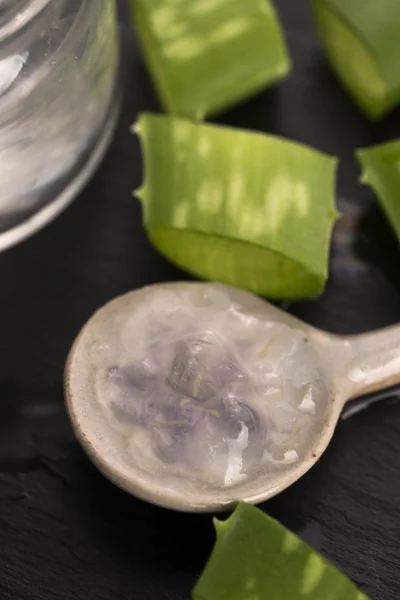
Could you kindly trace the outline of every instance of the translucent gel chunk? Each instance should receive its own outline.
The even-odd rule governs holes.
[[[92,348],[98,367],[98,396],[112,423],[127,438],[127,447],[133,460],[140,454],[154,474],[162,476],[166,471],[196,479],[207,485],[233,486],[260,468],[282,468],[300,459],[312,431],[324,414],[327,397],[312,349],[306,342],[302,331],[274,321],[262,320],[237,303],[233,303],[220,285],[210,285],[204,296],[193,287],[193,294],[155,292],[154,298],[137,312],[110,324],[108,347],[118,347],[116,354],[123,363],[106,364],[110,359],[110,350],[104,355],[104,364],[100,364],[101,353]]]

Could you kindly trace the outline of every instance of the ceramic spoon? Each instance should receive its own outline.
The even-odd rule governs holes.
[[[84,327],[74,344],[67,363],[65,388],[68,410],[78,439],[93,462],[106,477],[128,492],[157,505],[188,512],[204,512],[231,509],[239,500],[258,503],[274,496],[294,483],[315,464],[327,447],[346,401],[362,394],[378,390],[400,382],[400,326],[362,335],[344,337],[332,335],[305,324],[252,294],[217,284],[197,283],[175,283],[150,286],[130,293],[111,302],[97,312]],[[220,483],[197,476],[194,468],[179,470],[169,461],[157,469],[149,458],[150,444],[147,430],[133,425],[128,419],[120,427],[115,416],[99,398],[104,396],[107,367],[127,363],[131,358],[131,350],[135,350],[135,330],[138,343],[143,338],[139,328],[149,307],[156,298],[162,308],[164,299],[177,296],[195,298],[219,293],[217,304],[209,309],[209,330],[226,316],[239,314],[240,318],[250,318],[258,324],[257,331],[263,332],[263,326],[276,328],[298,342],[297,365],[288,363],[290,369],[303,367],[301,362],[318,370],[320,379],[317,417],[300,415],[308,428],[305,435],[298,433],[299,447],[286,454],[284,459],[270,462],[264,456],[239,479]],[[173,326],[172,316],[166,320],[168,325],[179,328],[184,320],[179,318]],[[168,448],[179,441],[175,432],[168,442]],[[179,427],[186,421],[175,417],[175,421],[167,421]],[[229,342],[230,330],[224,325],[224,335]],[[127,344],[124,336],[133,327]],[[211,316],[219,311],[217,321],[212,321]],[[212,415],[221,416],[217,411],[207,409]],[[125,400],[130,391],[122,390]],[[223,306],[224,298],[228,300],[230,306]],[[263,401],[268,410],[268,395]],[[219,419],[218,427],[224,425]]]

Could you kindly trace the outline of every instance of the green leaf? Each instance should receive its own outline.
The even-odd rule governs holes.
[[[375,192],[380,202],[400,241],[400,140],[398,140],[365,149],[358,150],[356,154],[359,162],[363,170],[361,181],[371,187]]]
[[[332,565],[280,524],[256,507],[241,502],[230,518],[224,522],[216,521],[217,541],[210,559],[193,592],[193,600],[368,600],[367,596],[358,590],[353,583]]]
[[[269,0],[131,0],[133,21],[157,91],[166,110],[178,115],[199,119],[222,110],[255,93],[261,89],[284,78],[292,67],[281,28],[274,9]]]
[[[366,116],[373,120],[381,118],[392,108],[400,102],[400,56],[399,52],[400,26],[400,0],[312,0],[316,23],[327,56],[334,70],[356,103]]]
[[[138,195],[142,198],[145,228],[151,241],[160,252],[178,266],[201,278],[229,284],[274,298],[301,298],[318,295],[322,290],[327,279],[329,246],[332,226],[337,214],[334,205],[335,174],[337,161],[308,147],[273,136],[192,122],[169,116],[142,114],[135,129],[142,141],[146,179]]]

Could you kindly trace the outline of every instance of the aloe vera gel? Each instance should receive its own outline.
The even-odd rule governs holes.
[[[300,461],[310,449],[315,432],[321,428],[327,406],[328,394],[314,349],[302,330],[290,327],[278,319],[275,310],[246,293],[216,284],[184,286],[173,284],[162,289],[147,287],[138,295],[127,297],[124,309],[110,316],[107,327],[92,333],[90,361],[95,375],[90,387],[94,402],[100,404],[114,433],[112,437],[124,462],[170,482],[174,486],[209,486],[221,488],[234,486],[260,471],[279,472]]]

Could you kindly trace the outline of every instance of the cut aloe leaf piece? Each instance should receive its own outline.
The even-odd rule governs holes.
[[[357,151],[357,158],[363,170],[361,180],[361,182],[371,187],[374,191],[396,234],[400,242],[400,140],[396,140],[380,145]]]
[[[218,281],[274,298],[304,298],[318,295],[323,289],[327,276],[329,246],[332,226],[337,215],[334,203],[335,176],[337,160],[303,145],[272,136],[194,122],[174,117],[146,113],[141,115],[134,129],[141,139],[144,157],[145,175],[143,188],[137,192],[143,203],[144,225],[154,246],[175,264],[200,278]]]
[[[182,116],[199,119],[218,112],[270,85],[284,78],[292,67],[281,27],[274,9],[269,0],[131,0],[133,20],[154,84],[165,109],[169,112]]]
[[[193,600],[368,600],[367,596],[357,589],[355,585],[332,565],[279,523],[255,507],[241,502],[231,517],[223,522],[215,520],[217,539],[215,547],[208,563],[193,592]]]
[[[400,29],[400,0],[312,0],[316,23],[326,55],[340,80],[364,114],[372,120],[378,120],[400,102],[400,55],[399,51]]]

